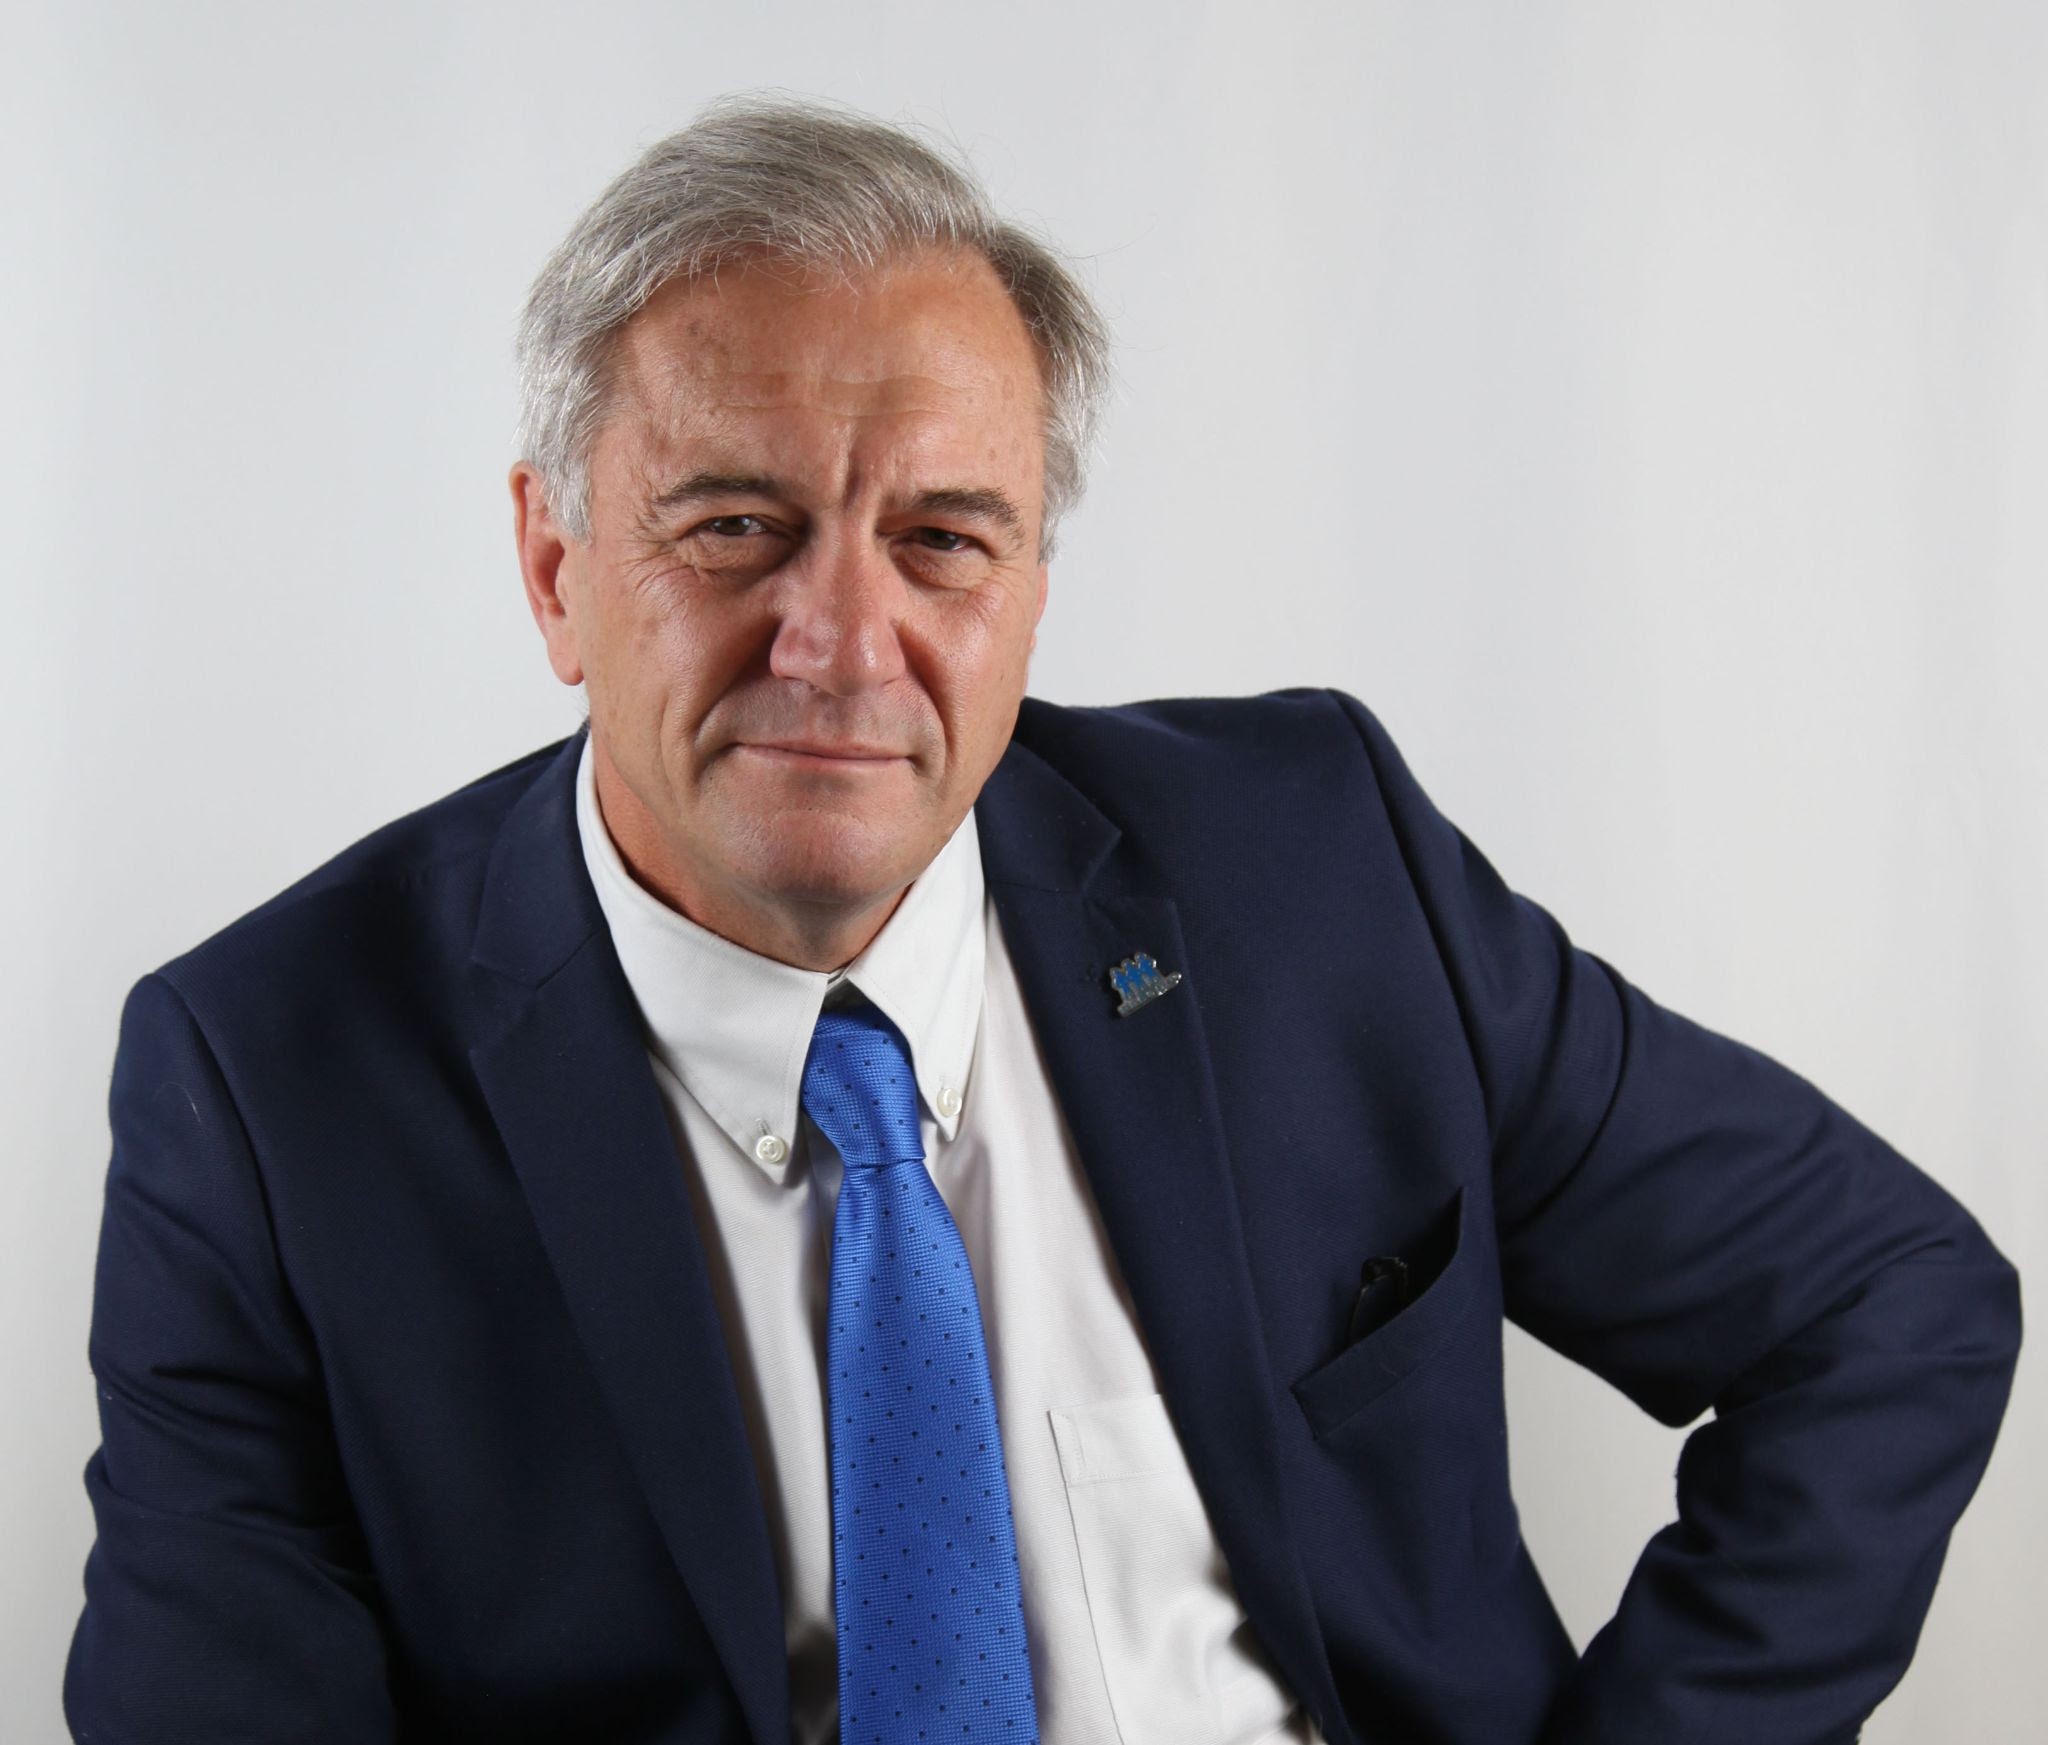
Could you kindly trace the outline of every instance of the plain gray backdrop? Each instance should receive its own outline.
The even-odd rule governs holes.
[[[1081,262],[1119,331],[1122,380],[1089,498],[1064,533],[1030,689],[1066,703],[1336,683],[1378,711],[1429,791],[1512,882],[1661,1002],[1764,1048],[1820,1085],[1962,1197],[2030,1279],[2043,1261],[2048,710],[2040,688],[2048,620],[2048,7],[1963,0],[1742,4],[883,3],[6,6],[0,74],[0,490],[4,495],[7,958],[0,1076],[6,1217],[0,1266],[0,1737],[59,1741],[58,1686],[92,1529],[79,1475],[98,1438],[86,1341],[116,1018],[129,985],[365,832],[575,725],[524,605],[509,532],[510,328],[528,279],[575,214],[633,154],[720,91],[771,86],[836,96],[956,141],[1009,209],[1047,227]],[[1989,1478],[1956,1536],[1914,1670],[1865,1734],[1874,1742],[2048,1737],[2039,1663],[2047,1423],[2030,1352]],[[1512,1456],[1528,1540],[1580,1642],[1608,1615],[1641,1542],[1670,1516],[1678,1437],[1518,1334],[1510,1349]]]

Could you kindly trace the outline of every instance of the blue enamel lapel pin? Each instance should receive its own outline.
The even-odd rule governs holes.
[[[1108,970],[1108,978],[1121,999],[1115,1015],[1127,1016],[1168,992],[1182,980],[1181,972],[1162,974],[1150,953],[1138,952]]]

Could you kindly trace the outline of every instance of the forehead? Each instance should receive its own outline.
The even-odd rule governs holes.
[[[1028,329],[992,267],[976,253],[917,255],[852,280],[828,279],[770,263],[746,264],[663,288],[622,332],[614,364],[616,396],[650,437],[686,437],[713,428],[798,420],[825,427],[930,425],[934,420],[977,427],[1039,426],[1043,396],[1037,352]]]

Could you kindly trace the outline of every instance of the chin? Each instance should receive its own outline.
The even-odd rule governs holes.
[[[909,830],[888,834],[851,822],[835,822],[820,829],[813,815],[802,829],[792,829],[756,843],[752,862],[756,886],[788,899],[844,905],[891,895],[912,881],[922,866],[913,865]]]

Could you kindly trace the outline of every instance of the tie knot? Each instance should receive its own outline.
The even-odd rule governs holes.
[[[923,1160],[915,1081],[907,1045],[897,1027],[873,1003],[863,1000],[856,1005],[820,1012],[802,1075],[801,1102],[849,1168]]]

